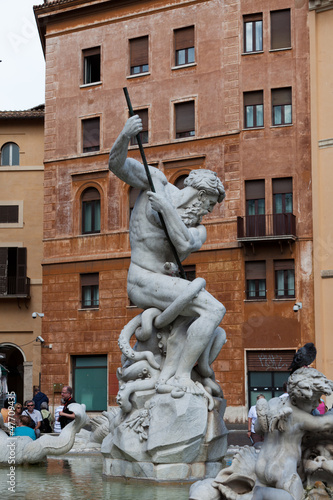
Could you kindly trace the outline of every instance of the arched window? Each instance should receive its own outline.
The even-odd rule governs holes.
[[[182,175],[178,177],[174,183],[175,186],[180,190],[184,188],[184,180],[188,177],[187,173],[186,175]]]
[[[19,165],[19,146],[14,143],[10,142],[5,144],[4,144],[1,149],[1,165],[4,166],[14,166]]]
[[[99,191],[95,188],[88,188],[83,192],[82,199],[82,234],[100,233],[100,220],[101,216],[100,211],[100,196]]]

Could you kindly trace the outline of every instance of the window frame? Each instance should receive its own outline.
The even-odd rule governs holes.
[[[174,63],[176,68],[177,68],[191,64],[195,64],[195,25],[183,27],[182,28],[174,29]],[[180,53],[183,53],[184,57],[184,62],[180,62],[179,59]]]
[[[17,143],[10,141],[8,142],[3,144],[1,148],[1,166],[19,166],[20,164],[20,149]],[[8,163],[3,163],[4,151],[7,147],[9,148],[8,161]],[[17,155],[17,158],[18,162],[13,163],[14,150]]]
[[[281,50],[286,50],[291,48],[291,8],[281,9],[274,10],[270,12],[270,51]],[[286,19],[283,19],[283,13],[286,13],[289,12],[288,20],[288,26],[286,26]],[[279,38],[284,38],[288,41],[285,43],[282,41],[279,42]],[[283,31],[279,32],[279,28],[278,24],[283,26]],[[287,34],[287,29],[289,30]]]
[[[275,289],[275,299],[294,299],[296,296],[296,292],[295,287],[296,289],[295,274],[295,264],[293,259],[287,259],[283,260],[274,260]],[[282,273],[283,279],[283,290],[278,288],[279,277],[278,273]],[[289,272],[292,276],[293,282],[293,288],[289,288],[288,280],[289,278]],[[293,293],[289,293],[289,290],[293,291]],[[283,293],[279,293],[280,289]]]
[[[245,266],[246,300],[252,301],[261,300],[267,300],[267,295],[266,282],[267,284],[266,275],[266,261],[246,261]],[[262,294],[262,289],[260,286],[260,282],[264,282],[264,294]],[[254,285],[254,289],[250,290],[250,282]],[[252,291],[255,294],[251,295]]]
[[[289,126],[293,124],[292,119],[292,87],[287,87],[283,88],[271,89],[272,114],[272,126]],[[275,111],[277,108],[281,108],[281,118],[280,122],[276,122]],[[286,112],[287,106],[290,106],[290,121],[286,121]]]
[[[263,17],[261,12],[256,14],[243,15],[243,49],[245,54],[249,54],[254,53],[263,52]],[[261,23],[260,33],[261,35],[261,46],[257,48],[257,37],[256,24]],[[248,50],[248,41],[251,37],[252,46],[252,50]],[[251,30],[252,32],[250,36],[247,32],[247,27],[251,24]]]
[[[99,190],[93,186],[89,186],[82,192],[81,197],[81,234],[84,235],[96,234],[100,234],[101,230],[101,196]],[[85,230],[86,221],[87,213],[86,215],[88,204],[91,208],[91,230]],[[93,197],[93,192],[96,192],[96,197]],[[99,204],[99,209],[96,208]],[[96,219],[99,217],[99,220]]]
[[[81,118],[81,123],[82,145],[82,154],[89,154],[99,152],[101,149],[101,121],[100,116],[89,117]],[[98,130],[98,137],[94,138],[94,136],[88,138],[89,132],[88,128],[85,131],[85,127],[90,121],[90,125],[94,121],[98,124],[98,128],[91,127],[93,131]],[[93,146],[88,146],[89,141],[92,141]]]
[[[80,275],[81,297],[81,309],[99,309],[99,273],[82,273]],[[87,299],[85,297],[85,292],[89,292],[89,297],[90,295],[89,302],[91,303],[86,303]],[[95,295],[97,291],[97,300]]]
[[[1,228],[1,224],[18,224],[19,222],[19,208],[20,208],[18,204],[4,204],[0,203],[0,226]]]
[[[196,136],[195,117],[195,108],[196,108],[194,99],[190,99],[188,100],[174,103],[175,127],[175,139],[186,139]],[[193,107],[193,112],[191,111],[188,116],[182,119],[179,113],[182,106],[184,107],[189,105],[190,103]],[[188,127],[192,130],[185,130],[186,128],[185,126],[187,123],[193,125],[193,127]]]
[[[246,235],[249,237],[262,237],[266,235],[266,204],[265,179],[250,179],[245,181],[245,200],[246,206],[245,205],[246,220]]]
[[[250,130],[248,129],[263,128],[264,126],[264,99],[263,90],[258,90],[254,91],[243,92],[244,109],[244,129]],[[248,120],[248,111],[251,107],[253,110],[252,115],[253,121],[253,125],[249,125]],[[260,114],[259,111],[259,107],[261,107],[262,123],[258,123],[258,118]]]
[[[98,46],[82,50],[82,65],[83,69],[82,80],[84,86],[94,85],[100,83],[101,83],[101,47]],[[92,59],[98,55],[98,67],[99,79],[91,80],[91,74],[88,82],[88,65],[89,59],[91,65]],[[94,65],[97,64],[95,60]],[[91,70],[92,65],[89,69]]]
[[[145,35],[129,39],[129,72],[130,76],[134,76],[143,75],[149,73],[149,35]],[[133,64],[134,61],[137,64]],[[145,47],[142,46],[145,45]],[[138,68],[138,70],[135,69]]]
[[[91,354],[89,355],[76,355],[72,356],[73,391],[77,399],[86,405],[87,411],[94,412],[100,412],[107,409],[108,365],[108,354]],[[99,384],[96,388],[96,383]],[[96,373],[99,375],[96,377]]]
[[[0,298],[13,297],[21,296],[28,298],[30,297],[30,278],[27,277],[27,247],[16,247],[0,247]]]

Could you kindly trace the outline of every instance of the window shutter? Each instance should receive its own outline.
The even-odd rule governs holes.
[[[85,190],[82,196],[82,201],[91,201],[98,200],[100,199],[100,195],[99,191],[95,188],[89,188]]]
[[[83,127],[83,151],[88,150],[86,151],[99,149],[100,141],[100,120],[98,116],[97,118],[87,119],[82,121]]]
[[[243,20],[246,24],[246,22],[250,22],[261,21],[262,19],[262,13],[255,13],[257,14],[253,14],[245,15],[243,16]]]
[[[275,271],[284,270],[293,270],[294,268],[294,260],[292,259],[286,259],[282,260],[275,260],[274,263],[274,267]]]
[[[245,262],[245,275],[247,280],[254,279],[266,279],[266,265],[265,261],[257,261],[253,262]]]
[[[100,47],[95,47],[93,48],[85,49],[81,52],[83,52],[83,56],[85,57],[89,56],[100,55]]]
[[[175,37],[175,50],[179,50],[194,47],[194,26],[178,29],[174,31]]]
[[[81,286],[89,286],[98,285],[99,283],[99,273],[90,273],[88,274],[81,274]]]
[[[292,193],[292,177],[288,178],[273,179],[273,194],[279,194]]]
[[[246,200],[259,199],[265,198],[265,181],[263,180],[250,180],[245,182]]]
[[[24,294],[26,289],[26,285],[27,263],[27,249],[25,248],[17,248],[17,288],[16,293],[20,294]]]
[[[8,253],[8,248],[4,247],[0,247],[0,295],[5,295],[7,292],[7,273]]]
[[[176,104],[176,133],[181,133],[195,130],[195,118],[194,114],[195,110],[194,105],[194,101],[190,101],[188,102]]]
[[[17,205],[3,205],[1,206],[0,207],[0,223],[17,223],[18,221],[19,206]]]
[[[274,89],[272,89],[272,104],[273,106],[277,105],[281,105],[292,104],[292,94],[291,89],[289,86],[288,88]]]
[[[291,40],[290,17],[290,9],[285,9],[271,12],[271,49],[288,48],[291,46]]]
[[[293,359],[295,351],[289,350],[291,351],[277,350],[278,351],[270,350],[265,351],[247,351],[247,368],[249,372],[266,371],[287,371]]]
[[[130,40],[130,67],[148,65],[148,36],[144,36]]]
[[[263,91],[261,90],[257,91],[249,92],[244,92],[244,106],[248,106],[253,105],[263,104]]]

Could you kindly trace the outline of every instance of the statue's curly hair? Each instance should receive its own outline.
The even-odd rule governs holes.
[[[313,368],[303,367],[297,370],[289,377],[287,387],[288,393],[292,402],[294,398],[311,399],[315,393],[320,396],[324,394],[329,396],[333,390],[333,381],[328,379],[320,372]]]
[[[216,172],[210,170],[204,169],[198,169],[190,172],[190,173],[184,182],[184,186],[190,186],[196,189],[205,191],[209,194],[218,195],[218,202],[221,203],[225,197],[225,192],[224,187],[221,181],[217,176]]]

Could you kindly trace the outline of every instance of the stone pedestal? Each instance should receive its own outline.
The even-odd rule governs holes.
[[[120,413],[113,424],[113,431],[104,439],[101,449],[104,459],[103,473],[108,476],[132,478],[141,478],[159,481],[191,481],[215,476],[222,467],[222,461],[227,449],[227,430],[223,420],[226,403],[224,399],[214,398],[215,406],[213,410],[208,412],[206,398],[187,393],[182,397],[177,399],[168,394],[155,394],[152,398],[148,393],[144,406],[140,408],[135,407],[129,414],[124,415]],[[141,405],[144,400],[140,398]]]

